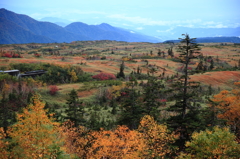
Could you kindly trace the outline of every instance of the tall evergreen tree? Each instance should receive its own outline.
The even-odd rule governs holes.
[[[210,66],[211,71],[214,67],[214,62],[212,58],[211,57]]]
[[[199,53],[200,48],[198,46],[195,42],[195,39],[191,39],[188,34],[183,34],[184,38],[179,38],[181,39],[181,43],[178,47],[178,51],[180,52],[180,56],[184,65],[184,71],[181,77],[175,80],[172,85],[173,90],[174,94],[173,99],[176,101],[175,104],[169,107],[168,110],[174,112],[178,115],[174,116],[173,116],[168,119],[168,124],[173,128],[178,131],[179,131],[180,136],[179,141],[179,147],[184,146],[185,141],[189,139],[191,134],[195,129],[199,128],[201,124],[201,120],[199,114],[198,107],[199,109],[199,104],[196,103],[197,92],[196,88],[200,85],[198,83],[189,81],[189,74],[194,72],[191,72],[193,71],[188,69],[189,62],[190,64],[191,59],[196,58]]]
[[[124,69],[125,65],[124,67],[124,62],[123,60],[120,66],[120,71],[117,75],[117,78],[125,78]]]

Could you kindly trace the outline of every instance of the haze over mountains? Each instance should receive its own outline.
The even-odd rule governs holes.
[[[200,42],[240,42],[240,27],[236,28],[197,28],[177,27],[170,29],[165,30],[162,28],[158,28],[158,32],[155,36],[153,31],[151,34],[152,36],[145,35],[141,33],[137,32],[133,30],[114,27],[106,23],[103,23],[99,25],[90,25],[80,22],[75,22],[71,23],[66,26],[65,25],[70,22],[62,19],[50,18],[50,17],[41,19],[41,21],[38,21],[26,15],[19,14],[9,11],[5,9],[0,9],[0,44],[6,44],[35,43],[44,43],[59,42],[57,43],[67,42],[87,40],[111,40],[131,42],[161,42],[165,40],[172,40],[176,39],[181,36],[182,33],[188,33],[192,37],[222,37],[220,38],[203,38]],[[152,28],[155,32],[157,28]],[[52,21],[47,23],[47,20]],[[226,38],[223,36],[229,36]],[[149,25],[149,30],[151,27]]]
[[[156,38],[136,33],[131,31],[118,28],[111,26],[107,24],[93,25],[88,25],[80,22],[72,23],[66,27],[62,27],[53,23],[48,22],[44,22],[38,21],[26,15],[17,14],[13,12],[9,11],[5,9],[0,9],[0,29],[1,27],[0,34],[0,43],[2,44],[25,43],[29,43],[33,42],[38,43],[43,43],[56,42],[60,43],[63,42],[67,42],[87,40],[112,40],[132,42],[160,42],[160,40]]]

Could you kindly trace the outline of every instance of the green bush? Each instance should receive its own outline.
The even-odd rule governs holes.
[[[227,159],[234,158],[239,158],[240,151],[240,147],[238,143],[235,140],[236,137],[233,133],[229,132],[228,128],[224,128],[214,127],[212,131],[210,130],[202,131],[198,133],[198,132],[193,133],[191,141],[186,143],[187,148],[186,150],[188,154],[182,154],[180,158],[194,158],[198,159],[207,158],[229,158]]]

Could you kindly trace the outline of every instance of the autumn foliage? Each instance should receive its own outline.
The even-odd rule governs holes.
[[[236,133],[239,138],[240,136],[240,88],[230,91],[224,90],[222,91],[218,94],[213,97],[212,101],[215,102],[215,103],[210,106],[215,108],[214,109],[214,110],[217,115],[218,118],[226,120],[227,124],[230,125],[232,130]],[[239,87],[240,86],[240,82],[236,82],[235,85]]]
[[[102,73],[92,76],[93,79],[102,80],[112,80],[116,79],[116,76],[112,74],[108,73]]]
[[[65,151],[70,154],[74,154],[79,157],[88,158],[130,158],[128,159],[137,158],[161,158],[171,154],[174,150],[168,145],[174,142],[177,137],[170,133],[165,125],[158,125],[151,116],[147,115],[142,118],[139,128],[136,130],[131,130],[126,126],[119,126],[113,130],[107,130],[101,129],[98,131],[91,131],[82,126],[78,127],[74,127],[74,123],[69,121],[65,123],[61,128],[61,134],[64,139],[64,143]]]
[[[7,159],[9,155],[9,152],[7,150],[9,144],[6,140],[6,135],[3,129],[4,128],[0,128],[0,158],[3,159]]]
[[[16,53],[5,53],[1,56],[5,57],[12,58],[24,58],[22,56]]]
[[[93,136],[96,138],[93,142],[91,148],[89,149],[87,158],[130,158],[128,159],[136,158],[140,158],[146,154],[146,146],[143,139],[142,140],[141,135],[138,131],[134,130],[129,130],[129,128],[125,126],[118,126],[116,130],[111,131],[107,131],[102,129],[99,131],[95,131],[91,133],[91,136]]]
[[[151,116],[147,115],[141,119],[138,131],[141,132],[142,137],[147,145],[147,148],[149,153],[149,157],[152,158],[156,158],[160,157],[163,158],[168,155],[169,155],[174,152],[171,148],[169,144],[174,142],[177,137],[169,132],[166,125],[159,125]]]
[[[58,137],[58,132],[57,134],[59,124],[55,122],[51,119],[49,119],[44,108],[44,103],[42,103],[37,95],[32,98],[33,102],[26,108],[24,108],[22,113],[17,114],[17,123],[10,127],[8,131],[9,136],[11,137],[13,142],[15,143],[11,154],[13,158],[51,158],[56,156],[59,150],[57,148],[60,144],[61,140]]]
[[[50,85],[49,88],[49,92],[51,95],[55,95],[59,90],[57,86],[55,85]]]
[[[89,130],[82,126],[77,127],[76,128],[74,123],[70,121],[68,121],[64,123],[63,124],[60,128],[60,131],[61,137],[64,141],[64,149],[66,153],[70,154],[71,157],[78,156],[84,158],[86,158],[88,152],[89,146],[90,146],[93,139],[93,137],[88,134]]]
[[[240,147],[238,143],[235,141],[235,135],[228,130],[228,128],[224,128],[214,127],[213,130],[209,130],[198,132],[193,133],[192,136],[192,140],[186,143],[187,149],[188,154],[181,154],[179,158],[192,158],[199,159],[206,158],[217,159],[226,158],[230,159],[235,159],[239,158],[240,151]]]

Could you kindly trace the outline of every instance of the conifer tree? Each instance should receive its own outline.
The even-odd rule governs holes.
[[[213,59],[211,59],[210,64],[210,69],[212,70],[214,67],[214,63]]]
[[[125,78],[124,69],[125,65],[124,67],[124,62],[123,60],[120,66],[120,71],[117,75],[117,78]]]
[[[162,50],[158,49],[158,56],[161,56],[161,51]]]
[[[133,76],[132,76],[130,81],[131,82],[127,83],[127,87],[124,89],[124,93],[123,100],[122,100],[120,108],[121,108],[121,115],[119,120],[118,121],[119,124],[122,125],[126,125],[131,129],[136,129],[138,126],[140,120],[143,115],[144,111],[142,107],[142,104],[139,102],[138,97],[140,96],[139,92],[135,89],[135,86],[137,86],[137,82]]]
[[[164,89],[164,86],[162,82],[156,79],[158,78],[155,77],[149,77],[147,82],[146,85],[143,86],[143,106],[145,114],[150,115],[156,120],[158,118],[160,110],[159,109],[159,108],[161,105],[160,99],[163,98],[164,92],[163,87]]]
[[[195,42],[195,39],[191,39],[188,34],[183,34],[184,38],[180,38],[181,42],[179,46],[178,47],[178,51],[180,52],[180,56],[184,65],[184,71],[182,76],[174,81],[172,85],[174,93],[173,99],[176,101],[174,105],[171,106],[166,110],[171,111],[177,113],[177,115],[173,116],[168,119],[168,123],[172,128],[180,132],[179,144],[180,148],[182,145],[183,147],[186,140],[189,140],[190,136],[189,135],[196,129],[200,127],[202,121],[201,121],[198,108],[199,104],[196,104],[196,102],[194,102],[196,98],[197,93],[197,89],[199,85],[198,83],[189,81],[189,74],[192,73],[188,68],[189,62],[190,64],[191,59],[196,58],[199,53],[200,48],[198,46]],[[194,105],[192,104],[195,103]]]
[[[74,88],[69,94],[69,99],[68,97],[67,101],[66,105],[67,103],[66,116],[67,114],[66,119],[69,119],[75,123],[75,126],[78,126],[84,124],[86,122],[84,118],[84,110],[83,103],[78,100],[78,97],[77,92]]]

